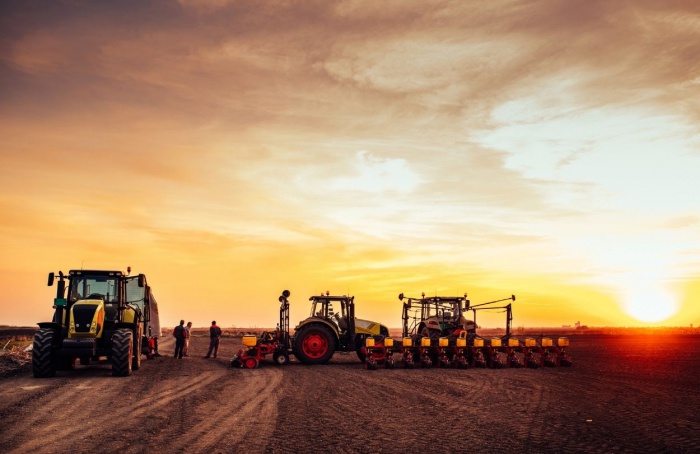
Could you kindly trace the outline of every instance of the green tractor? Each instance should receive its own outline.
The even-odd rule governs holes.
[[[74,369],[77,360],[82,365],[88,365],[103,358],[111,360],[113,376],[127,376],[140,368],[142,353],[151,358],[157,355],[157,338],[160,334],[157,304],[146,281],[145,275],[129,276],[130,266],[126,274],[120,271],[72,270],[66,275],[59,271],[54,307],[55,311],[51,322],[41,322],[34,338],[32,357],[33,375],[38,378],[53,377],[57,370]],[[52,286],[57,277],[52,271],[48,278],[48,285]]]
[[[330,296],[328,292],[324,295],[310,297],[311,305],[311,315],[296,326],[294,336],[291,340],[292,352],[301,363],[308,364],[324,364],[328,362],[336,351],[343,352],[356,352],[361,361],[365,361],[365,355],[362,350],[367,337],[375,335],[389,336],[389,331],[387,327],[378,323],[355,318],[354,296]]]

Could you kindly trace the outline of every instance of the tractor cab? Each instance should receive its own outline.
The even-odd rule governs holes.
[[[353,301],[355,297],[339,296],[330,296],[328,292],[324,295],[310,297],[311,305],[311,318],[318,318],[332,324],[335,329],[341,337],[350,330],[350,312],[353,312],[352,316],[354,320]]]
[[[104,319],[108,322],[116,322],[118,315],[120,296],[120,284],[121,273],[103,274],[82,274],[77,274],[70,280],[68,305],[72,307],[74,314],[78,312],[87,312],[88,307],[100,308],[104,313]],[[80,310],[77,308],[85,308]]]
[[[424,292],[420,298],[407,298],[403,305],[403,337],[426,337],[435,338],[453,335],[456,331],[467,330],[468,322],[463,315],[469,308],[470,302],[465,292],[463,297],[440,296],[426,297]],[[401,293],[398,298],[403,301],[405,296]]]

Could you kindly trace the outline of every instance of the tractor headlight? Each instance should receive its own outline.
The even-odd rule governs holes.
[[[96,324],[94,321],[91,326],[90,330],[92,333],[96,332]]]
[[[70,332],[74,333],[75,331],[75,326],[74,322],[71,321],[70,326]]]

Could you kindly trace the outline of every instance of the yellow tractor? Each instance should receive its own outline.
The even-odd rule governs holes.
[[[157,354],[157,338],[160,334],[157,306],[144,275],[131,276],[120,271],[71,270],[66,276],[60,271],[54,307],[55,311],[52,322],[41,322],[34,338],[32,357],[33,375],[39,378],[55,376],[56,370],[74,369],[77,359],[83,366],[106,357],[111,360],[113,376],[127,376],[140,368],[142,352],[150,358]],[[52,286],[56,278],[55,273],[49,273],[48,285]]]

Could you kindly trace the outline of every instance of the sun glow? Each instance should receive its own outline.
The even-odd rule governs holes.
[[[650,323],[655,323],[663,321],[671,317],[677,313],[678,309],[677,303],[673,295],[668,290],[651,285],[631,288],[624,292],[624,307],[626,312],[631,316],[640,321]]]

